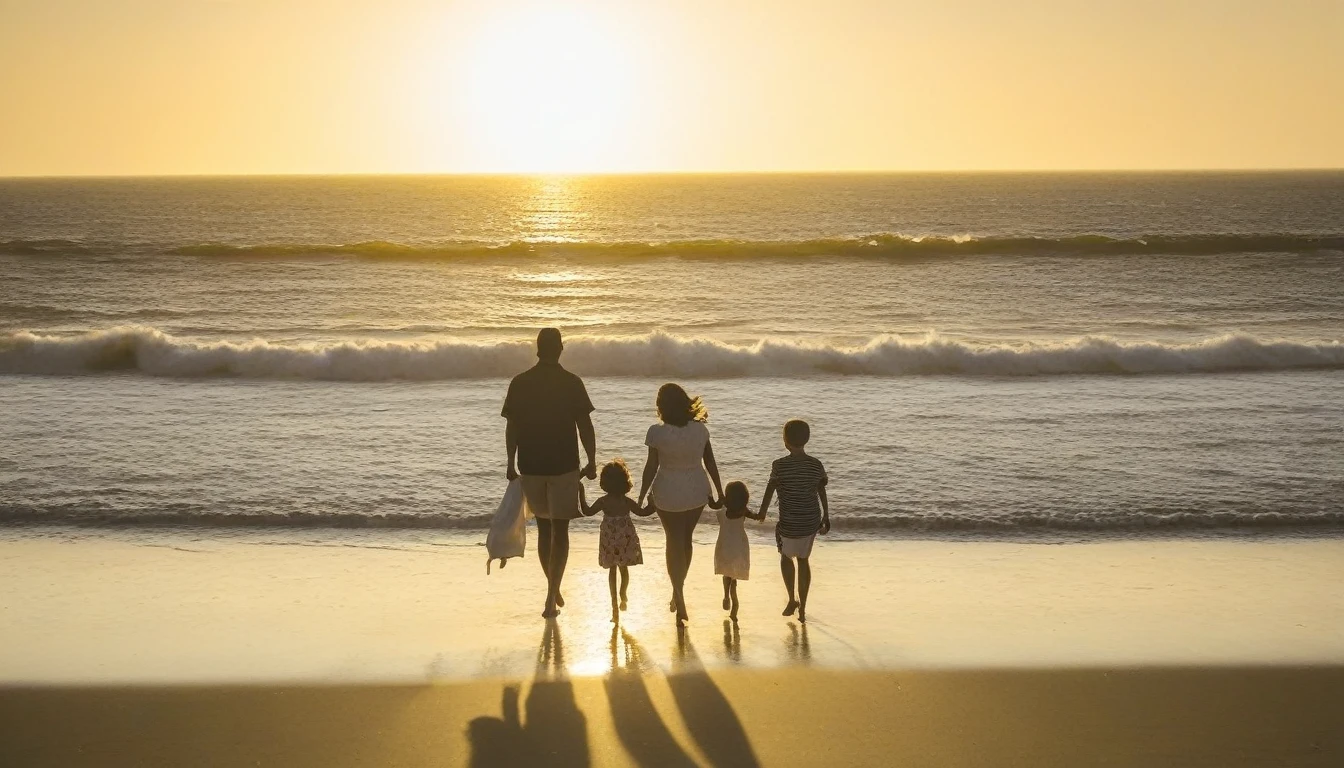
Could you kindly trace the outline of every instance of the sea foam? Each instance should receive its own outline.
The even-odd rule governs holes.
[[[1032,376],[1083,374],[1175,374],[1344,368],[1344,343],[1336,340],[1264,339],[1242,334],[1223,335],[1192,342],[1130,341],[1103,336],[1087,336],[1063,341],[1010,344],[975,343],[930,333],[920,336],[878,336],[852,347],[767,338],[747,345],[656,333],[643,336],[575,337],[566,344],[565,365],[580,374],[596,376],[721,378],[838,375],[894,377],[919,375]],[[61,375],[129,372],[162,377],[219,377],[336,381],[425,381],[509,377],[533,363],[533,346],[527,341],[486,343],[458,340],[356,340],[315,343],[275,343],[264,340],[208,341],[178,338],[152,327],[126,326],[69,336],[16,332],[0,335],[0,373]]]

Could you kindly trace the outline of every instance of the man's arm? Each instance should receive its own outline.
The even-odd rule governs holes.
[[[516,471],[515,458],[517,451],[517,427],[514,419],[509,418],[506,423],[506,431],[507,479],[511,482],[518,478],[518,472]]]
[[[595,431],[590,414],[584,413],[576,419],[580,439],[587,456],[587,463],[581,472],[581,476],[596,480],[595,450]]]

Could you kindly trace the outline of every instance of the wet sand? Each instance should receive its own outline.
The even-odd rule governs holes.
[[[205,539],[189,531],[164,531],[151,542],[77,530],[7,530],[1,538],[0,766],[361,765],[915,765],[1334,766],[1344,763],[1344,541],[1328,539],[1114,541],[1110,542],[826,541],[818,545],[813,603],[806,627],[778,615],[783,595],[770,551],[757,548],[738,626],[724,621],[709,547],[698,548],[688,595],[693,621],[679,634],[666,612],[660,541],[647,541],[619,629],[609,623],[605,580],[588,537],[576,536],[564,614],[552,624],[538,618],[541,578],[535,561],[516,562],[488,577],[474,536],[424,538],[357,532],[318,538],[281,533]]]

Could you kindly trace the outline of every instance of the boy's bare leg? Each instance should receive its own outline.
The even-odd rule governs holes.
[[[811,573],[808,558],[798,558],[798,586],[800,599],[798,613],[800,623],[806,623],[805,612],[811,579]]]
[[[627,594],[629,582],[629,572],[627,566],[622,565],[619,569],[620,573],[619,604],[619,610],[627,610]]]
[[[795,570],[793,562],[790,557],[781,554],[781,571],[789,597],[789,601],[782,615],[791,617],[798,607],[798,603],[795,596]]]
[[[722,606],[724,610],[729,610],[731,606],[730,595],[730,591],[732,580],[729,576],[725,576],[722,578],[723,586],[723,597]]]

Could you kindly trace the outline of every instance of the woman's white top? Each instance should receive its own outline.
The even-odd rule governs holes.
[[[705,506],[710,496],[711,486],[703,464],[703,455],[710,438],[706,425],[698,420],[681,427],[660,423],[649,427],[645,443],[657,451],[659,464],[652,488],[653,503],[658,510],[670,512],[686,511]]]

